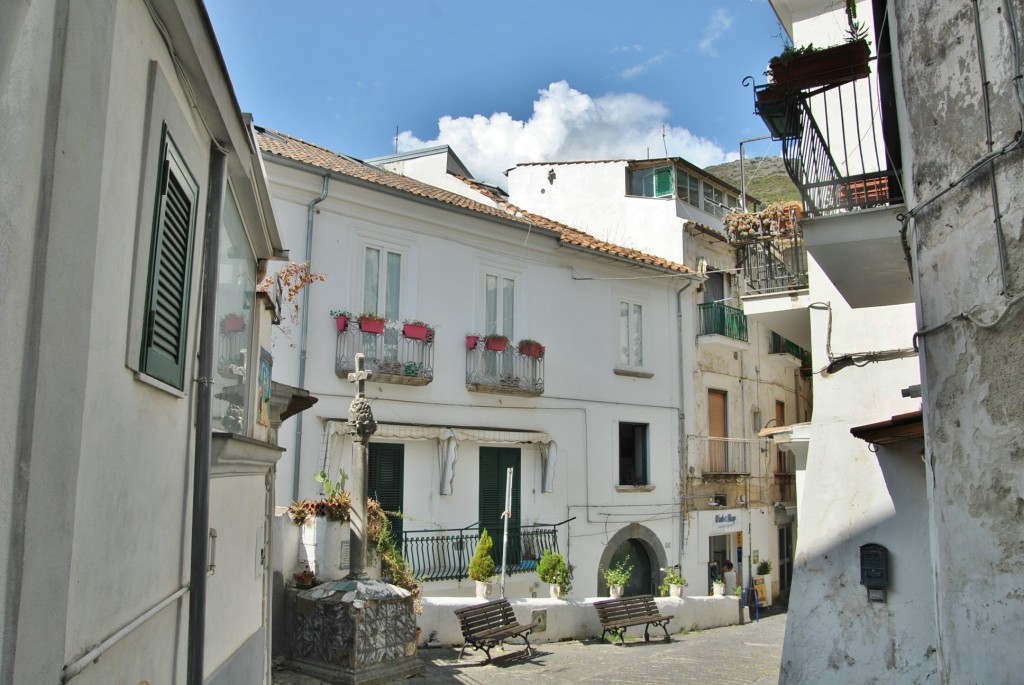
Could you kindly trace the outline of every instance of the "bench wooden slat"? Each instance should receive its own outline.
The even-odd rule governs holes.
[[[461,658],[466,646],[471,646],[476,650],[483,650],[487,656],[487,662],[491,660],[489,650],[506,638],[519,637],[524,639],[528,656],[533,654],[528,638],[529,633],[538,625],[536,622],[520,626],[507,599],[499,599],[485,603],[453,611],[459,618],[462,631],[465,642],[459,656]]]
[[[621,643],[625,644],[624,637],[625,629],[632,626],[645,625],[645,641],[649,641],[649,627],[653,625],[664,629],[666,642],[671,640],[667,628],[668,622],[674,615],[663,616],[660,612],[652,596],[648,595],[640,595],[599,601],[594,603],[600,621],[603,629],[602,638],[609,632],[619,637]]]

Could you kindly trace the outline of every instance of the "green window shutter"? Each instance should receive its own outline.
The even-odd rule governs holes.
[[[403,508],[404,484],[404,444],[383,444],[371,443],[369,446],[367,484],[369,496],[377,500],[385,511],[394,512],[401,512]],[[401,546],[403,527],[403,519],[399,516],[387,516],[391,523],[394,539],[397,545]]]
[[[518,541],[520,524],[520,504],[521,482],[520,452],[519,448],[506,448],[480,447],[479,509],[479,525],[481,529],[487,529],[495,543],[492,552],[496,564],[501,564],[501,548],[504,524],[501,515],[504,509],[507,469],[511,466],[514,470],[513,477],[511,517],[509,521],[510,537]],[[519,563],[518,544],[513,544],[509,550],[509,563]]]
[[[655,197],[669,196],[673,194],[673,180],[671,167],[663,167],[655,170]]]
[[[185,358],[188,340],[187,331],[192,260],[195,232],[198,186],[166,131],[163,140],[163,162],[156,203],[154,233],[150,261],[146,303],[146,316],[141,363],[141,371],[178,389],[184,389]]]

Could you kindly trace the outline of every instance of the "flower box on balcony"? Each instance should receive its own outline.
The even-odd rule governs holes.
[[[244,317],[238,314],[231,313],[225,316],[220,322],[221,332],[226,334],[240,332],[244,331],[246,327],[246,321]]]
[[[518,348],[521,355],[532,357],[542,357],[544,354],[544,347],[539,342],[528,339],[523,339],[518,344]]]
[[[762,119],[774,138],[779,139],[800,137],[800,122],[793,104],[784,91],[772,84],[756,89],[755,113]]]
[[[365,333],[378,334],[382,334],[385,328],[386,320],[380,317],[362,315],[359,320],[359,326],[361,331]]]
[[[347,330],[348,323],[352,315],[346,310],[331,310],[330,313],[331,317],[335,318],[337,330],[339,331],[343,331]]]
[[[769,68],[773,84],[783,91],[788,92],[803,90],[826,86],[835,86],[866,77],[870,72],[868,61],[870,57],[870,50],[866,40],[862,39],[819,50],[810,49],[790,51],[789,56],[785,53],[770,61]]]
[[[502,335],[497,335],[494,334],[486,336],[485,340],[485,346],[487,350],[498,352],[504,352],[508,344],[508,338]]]
[[[427,325],[420,322],[412,322],[403,324],[403,333],[404,337],[414,340],[424,340],[428,337],[429,328]]]
[[[480,339],[480,336],[475,334],[467,334],[465,337],[467,350],[471,350],[476,348]]]

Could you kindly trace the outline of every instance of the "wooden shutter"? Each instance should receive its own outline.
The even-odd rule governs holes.
[[[504,509],[507,469],[511,466],[514,470],[513,477],[511,516],[509,520],[510,537],[517,539],[520,526],[520,499],[521,483],[520,450],[515,448],[480,447],[479,507],[479,525],[481,530],[486,528],[495,542],[492,552],[497,564],[501,564],[501,545],[504,523],[500,516]],[[510,549],[510,563],[517,563],[517,555]]]
[[[198,186],[166,131],[163,142],[164,153],[156,204],[154,235],[151,253],[147,291],[145,332],[142,351],[141,368],[143,372],[176,388],[183,389],[185,362],[188,341],[187,330]]]
[[[404,444],[382,444],[372,443],[369,445],[367,482],[368,495],[377,500],[386,512],[401,512],[403,508],[404,486]],[[401,546],[403,527],[403,519],[399,516],[388,515],[388,519],[391,523],[394,539],[397,545]]]
[[[726,393],[721,391],[708,390],[708,423],[710,471],[714,473],[724,473],[728,471],[727,464],[727,454],[728,446],[726,441],[714,439],[727,437]]]

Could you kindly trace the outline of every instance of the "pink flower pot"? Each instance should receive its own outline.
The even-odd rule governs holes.
[[[348,317],[342,316],[338,316],[340,317],[336,317],[336,325],[338,331],[343,331],[347,330],[348,322]]]
[[[411,324],[408,323],[403,325],[403,335],[407,338],[415,340],[422,340],[426,339],[429,328],[425,325]]]
[[[384,332],[386,321],[380,319],[360,318],[359,323],[360,330],[366,333],[379,334]]]
[[[479,340],[479,336],[471,335],[466,335],[466,347],[471,350],[476,348]]]

